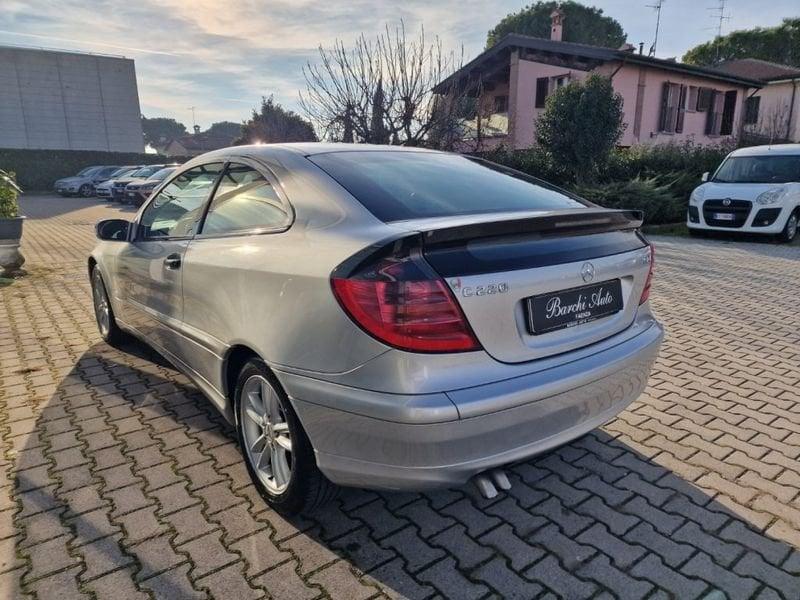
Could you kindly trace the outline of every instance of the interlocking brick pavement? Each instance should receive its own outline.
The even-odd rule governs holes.
[[[138,343],[121,352],[102,344],[95,330],[85,269],[94,221],[125,212],[91,200],[29,197],[22,202],[27,216],[24,247],[31,273],[0,292],[0,596],[51,598],[314,598],[429,597],[586,598],[800,598],[800,325],[797,284],[800,279],[799,245],[657,239],[657,276],[652,303],[669,332],[646,393],[614,422],[555,452],[512,468],[513,489],[490,502],[468,488],[425,494],[383,494],[351,489],[319,514],[288,520],[267,509],[250,484],[229,426],[187,380]]]

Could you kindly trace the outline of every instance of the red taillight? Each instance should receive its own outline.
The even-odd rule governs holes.
[[[353,320],[369,333],[384,343],[405,350],[420,352],[456,352],[478,350],[480,346],[450,291],[441,279],[425,272],[410,258],[399,259],[388,258],[349,277],[344,278],[332,277],[332,286],[337,299]]]
[[[654,252],[654,247],[652,244],[649,246],[650,250],[650,256],[649,269],[647,277],[643,291],[639,303],[640,305],[646,302],[649,298],[651,286],[654,270],[654,263],[655,259]]]

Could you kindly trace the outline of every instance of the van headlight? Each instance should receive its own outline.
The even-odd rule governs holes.
[[[756,200],[757,203],[764,205],[774,204],[780,201],[785,197],[787,190],[788,189],[784,186],[768,190],[759,195]]]
[[[689,204],[693,205],[697,205],[703,200],[705,193],[705,186],[701,186],[694,189],[691,194],[689,200]]]

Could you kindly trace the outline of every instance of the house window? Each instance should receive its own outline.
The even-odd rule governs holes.
[[[733,132],[734,116],[737,98],[737,91],[733,90],[724,93],[723,108],[721,118],[720,135],[731,135]]]
[[[700,87],[698,90],[696,109],[699,112],[703,112],[707,111],[711,108],[712,96],[715,91],[710,88],[704,87]]]
[[[569,83],[569,75],[564,75],[557,77],[553,78],[553,90],[563,87]]]
[[[668,82],[663,83],[661,110],[659,124],[659,131],[667,133],[682,133],[684,117],[686,97],[687,93],[686,86]]]
[[[494,96],[494,113],[508,113],[508,96],[506,95]]]
[[[758,123],[760,104],[760,97],[756,96],[751,96],[746,99],[745,106],[744,124],[756,124]]]
[[[549,78],[545,77],[537,78],[536,83],[535,108],[544,108],[548,94],[549,86]]]
[[[686,106],[686,112],[697,112],[698,96],[698,86],[689,86],[688,90],[688,94]]]

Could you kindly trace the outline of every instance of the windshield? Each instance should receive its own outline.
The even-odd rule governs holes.
[[[156,172],[148,178],[149,180],[160,181],[166,178],[170,173],[174,172],[175,167],[171,167],[167,168],[164,168]]]
[[[326,172],[378,218],[385,222],[422,218],[455,216],[496,212],[536,211],[581,208],[587,205],[577,198],[542,181],[484,160],[449,154],[420,152],[382,151],[353,151],[313,155],[308,158]]]
[[[149,166],[147,167],[143,167],[137,170],[130,174],[130,177],[139,178],[146,178],[162,168],[162,166]]]
[[[752,156],[730,157],[726,159],[714,176],[712,181],[719,183],[787,183],[800,181],[800,155],[773,155],[769,156]]]
[[[86,176],[92,174],[97,171],[101,169],[101,167],[95,166],[91,166],[93,167],[89,167],[85,168],[79,172],[78,172],[77,176]]]
[[[118,169],[111,174],[112,178],[116,177],[120,177],[128,174],[134,172],[135,168],[128,167],[124,167]]]

